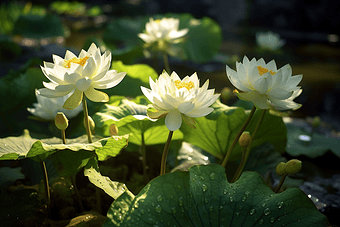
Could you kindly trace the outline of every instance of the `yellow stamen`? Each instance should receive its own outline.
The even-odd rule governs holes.
[[[260,76],[261,76],[266,73],[270,71],[268,70],[268,69],[261,66],[257,66],[257,68],[259,72]],[[273,75],[277,72],[275,72],[271,70],[270,70],[271,75]]]
[[[162,21],[160,19],[156,19],[155,21],[156,23],[160,23]]]
[[[184,87],[188,89],[186,90],[189,90],[193,88],[194,88],[194,83],[192,81],[188,82],[182,82],[179,80],[175,80],[177,81],[173,81],[175,82],[175,87],[176,85],[177,89],[183,88]]]
[[[71,67],[71,63],[76,63],[81,65],[84,66],[86,62],[89,57],[87,56],[83,58],[79,58],[73,57],[74,58],[67,60],[63,60],[65,61],[63,66],[66,68],[70,68]]]

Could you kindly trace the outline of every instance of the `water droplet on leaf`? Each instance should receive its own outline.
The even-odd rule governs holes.
[[[158,205],[155,207],[155,211],[158,213],[159,213],[163,210],[162,209],[160,205]]]
[[[157,201],[160,201],[158,202],[162,201],[162,196],[160,194],[157,198]]]
[[[264,215],[266,215],[266,216],[270,214],[271,212],[272,211],[268,208],[267,207],[264,211]]]

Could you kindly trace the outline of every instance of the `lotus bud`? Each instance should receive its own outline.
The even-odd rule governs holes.
[[[285,172],[288,174],[294,174],[299,172],[302,168],[302,163],[301,161],[296,159],[293,159],[289,161],[285,164]]]
[[[56,127],[60,130],[66,130],[68,126],[68,120],[66,116],[65,116],[63,112],[58,112],[55,118],[55,123]]]
[[[118,128],[115,124],[111,124],[109,130],[110,135],[112,136],[116,136],[118,133]]]
[[[321,121],[320,117],[318,116],[317,116],[313,118],[312,122],[312,126],[314,127],[318,127],[320,125]]]
[[[88,115],[90,129],[92,132],[95,128],[95,123],[93,119],[89,116]],[[84,117],[84,125],[86,129],[85,119]]]
[[[239,143],[241,147],[248,147],[250,143],[250,139],[251,140],[249,132],[245,131],[244,131],[240,137],[239,139]]]
[[[286,175],[285,168],[286,163],[282,162],[281,162],[277,165],[276,169],[276,173],[280,176]]]

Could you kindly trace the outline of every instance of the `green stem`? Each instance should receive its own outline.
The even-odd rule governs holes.
[[[242,156],[240,164],[238,167],[238,168],[233,178],[230,183],[232,183],[236,181],[239,177],[239,176],[241,173],[243,169],[246,157],[246,155],[247,147],[242,147]]]
[[[244,168],[250,153],[252,147],[252,143],[263,120],[264,116],[266,112],[266,110],[263,110],[263,111],[257,124],[251,136],[250,142],[248,146],[246,151],[244,160],[243,162],[241,161],[240,165],[235,174],[232,181],[230,182],[234,182],[237,181],[243,171]]]
[[[89,123],[88,111],[87,106],[85,94],[83,94],[82,105],[83,103],[83,109],[85,121],[85,126],[88,137],[88,142],[91,143],[92,143],[92,138],[91,131]]]
[[[158,75],[159,70],[158,61],[157,55],[155,53],[153,57],[153,62],[154,68]]]
[[[172,139],[173,131],[170,131],[168,137],[167,141],[164,148],[161,161],[161,166],[160,175],[161,175],[165,174],[166,166],[167,155],[169,150],[171,139]]]
[[[146,151],[145,144],[144,133],[142,133],[141,136],[141,149],[142,157],[143,169],[143,173],[144,181],[147,182],[148,182],[147,168],[146,157]]]
[[[178,166],[179,162],[178,157],[179,153],[179,149],[176,149],[175,152],[175,167]]]
[[[171,71],[170,70],[169,62],[168,61],[168,57],[166,53],[163,53],[163,58],[165,69],[170,76]]]
[[[50,215],[50,192],[49,188],[48,177],[45,163],[46,162],[42,161],[40,162],[43,174],[43,179],[45,190],[45,199],[46,199],[48,215]]]
[[[280,181],[275,191],[275,193],[279,192],[279,191],[283,184],[287,175],[286,174],[282,176]]]
[[[66,139],[65,130],[61,130],[61,137],[63,144],[66,144]]]
[[[79,192],[77,187],[75,177],[76,179],[76,174],[74,174],[69,178],[71,178],[71,182],[74,188],[75,192],[75,194],[79,208],[82,213],[84,210],[82,202],[80,196]]]
[[[241,163],[238,169],[233,178],[233,181],[231,182],[235,182],[240,176],[243,171],[244,168],[250,153],[252,145],[252,143],[259,128],[263,120],[266,110],[263,110],[263,111],[259,120],[251,136],[250,143],[245,153],[244,161],[242,162]]]
[[[221,165],[223,166],[221,167],[225,167],[232,152],[237,142],[245,129],[249,123],[252,117],[253,116],[256,109],[256,108],[254,105],[253,107],[245,122],[240,130],[236,136],[227,153]]]

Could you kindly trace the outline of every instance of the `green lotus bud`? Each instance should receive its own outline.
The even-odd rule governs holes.
[[[116,136],[118,133],[118,128],[115,124],[111,124],[109,130],[110,135],[112,136]]]
[[[240,137],[239,139],[239,143],[241,147],[248,147],[250,143],[251,138],[250,137],[250,133],[248,131],[244,131]]]
[[[58,112],[55,118],[55,123],[56,127],[60,130],[66,130],[68,126],[68,120],[66,116],[65,116],[63,112]]]
[[[320,117],[318,116],[317,116],[313,118],[312,122],[312,126],[314,127],[318,127],[320,125],[321,121]]]
[[[302,168],[302,163],[301,161],[296,159],[293,159],[289,161],[285,164],[285,172],[288,174],[294,174],[299,172]]]
[[[95,128],[95,123],[93,119],[89,116],[88,115],[90,129],[92,132]],[[84,117],[84,125],[86,129],[85,119]]]
[[[286,163],[282,162],[281,162],[277,165],[276,169],[276,173],[280,176],[286,175],[285,168]]]

